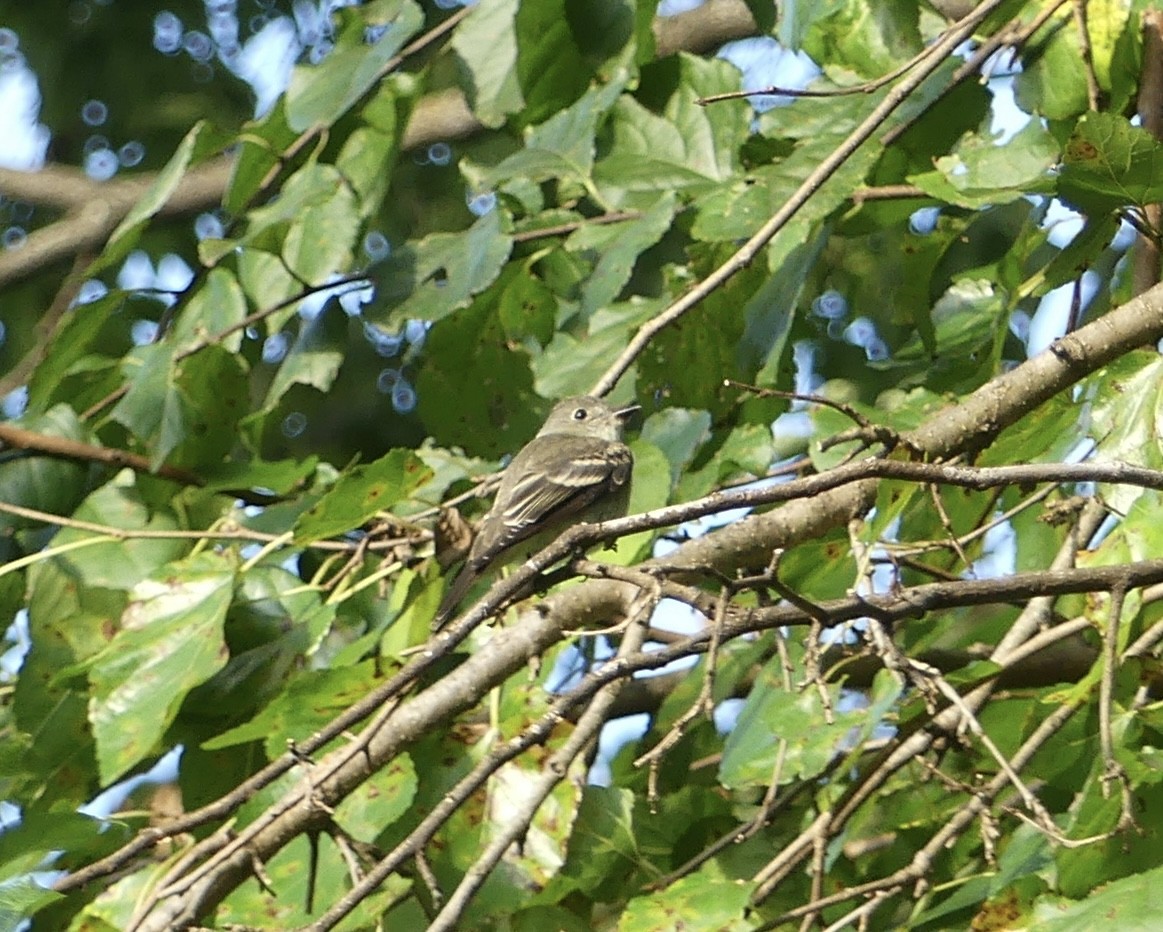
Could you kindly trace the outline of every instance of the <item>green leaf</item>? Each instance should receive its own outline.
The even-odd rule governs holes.
[[[1064,150],[1063,165],[1059,181],[1059,196],[1085,212],[1102,212],[1129,206],[1143,206],[1163,199],[1163,145],[1144,129],[1134,126],[1124,117],[1107,113],[1087,113],[1080,118]]]
[[[179,559],[190,548],[190,542],[177,539],[133,538],[133,532],[139,530],[157,532],[177,529],[177,522],[168,510],[148,507],[129,473],[122,473],[117,478],[93,491],[72,515],[78,520],[112,527],[125,531],[129,539],[105,541],[84,547],[73,546],[98,536],[92,531],[70,528],[60,529],[54,542],[64,550],[55,559],[71,577],[93,587],[127,591],[171,561]]]
[[[189,694],[180,724],[220,728],[252,716],[286,688],[288,681],[301,666],[306,656],[317,647],[335,623],[336,605],[325,603],[319,588],[303,584],[303,580],[274,561],[286,562],[283,551],[246,570],[236,591],[224,626],[230,659],[220,671]],[[183,758],[183,768],[192,763],[192,758]]]
[[[653,44],[648,22],[643,14],[650,10],[649,4],[636,0],[564,0],[564,12],[573,33],[573,37],[591,72],[600,78],[609,74],[618,67],[634,62],[638,44],[645,41]],[[560,97],[553,106],[560,107]]]
[[[1161,386],[1163,363],[1156,352],[1136,351],[1109,365],[1090,381],[1091,390],[1095,392],[1090,413],[1088,433],[1098,444],[1090,459],[1101,462],[1129,462],[1155,469],[1163,468],[1163,450],[1161,446],[1160,427],[1163,422],[1163,392]],[[1123,485],[1103,485],[1102,498],[1121,514],[1126,514],[1136,499],[1145,494],[1144,489]]]
[[[392,178],[404,132],[413,112],[413,106],[421,88],[421,82],[409,75],[390,75],[380,85],[376,93],[362,108],[360,116],[367,125],[355,129],[344,143],[336,158],[335,165],[348,181],[359,200],[360,216],[366,220],[379,213]]]
[[[280,304],[285,304],[279,311],[266,315],[261,325],[268,336],[281,331],[288,321],[298,313],[298,302],[286,302],[290,297],[303,292],[303,286],[287,268],[280,256],[258,249],[244,249],[237,255],[237,272],[238,280],[251,304],[266,310]]]
[[[699,240],[715,241],[749,237],[780,208],[882,98],[880,94],[855,99],[841,97],[812,102],[808,108],[803,100],[792,106],[772,110],[760,117],[760,126],[766,138],[795,141],[793,151],[769,164],[761,164],[746,172],[734,171],[721,185],[697,198],[692,235]],[[825,181],[774,240],[769,255],[770,268],[782,268],[787,254],[810,239],[808,231],[849,199],[854,188],[861,184],[880,156],[878,148],[867,143],[850,156],[833,176]],[[900,110],[893,116],[899,120],[904,117]]]
[[[105,246],[100,258],[89,270],[90,274],[95,274],[120,262],[137,244],[146,225],[168,202],[189,169],[219,151],[232,140],[203,121],[198,121],[187,133],[167,164],[158,174],[148,189],[113,232]]]
[[[1059,147],[1053,136],[1036,120],[1031,120],[1027,125],[1004,144],[976,133],[966,135],[952,154],[936,159],[936,171],[910,176],[909,180],[927,193],[945,202],[972,209],[1009,202],[1036,193],[1052,193],[1055,181],[1050,173],[1059,160]]]
[[[346,180],[334,166],[309,162],[290,176],[273,203],[250,212],[248,229],[241,243],[273,249],[276,245],[289,270],[302,282],[311,285],[322,285],[327,278],[350,264],[353,244],[359,227],[359,215],[354,194]],[[234,241],[221,241],[221,252],[225,254],[237,247]]]
[[[346,112],[382,78],[389,64],[406,42],[419,31],[425,19],[420,6],[410,0],[380,0],[366,6],[349,16],[337,39],[335,46],[316,67],[299,66],[293,71],[287,92],[286,109],[288,125],[299,133],[318,124],[329,125]],[[373,43],[366,39],[368,28],[382,31]]]
[[[517,0],[495,0],[495,2],[477,4],[455,32],[451,45],[459,60],[468,85],[465,89],[472,110],[485,126],[496,129],[525,105],[516,68],[517,43],[514,25],[518,6]]]
[[[532,360],[537,394],[547,398],[558,398],[587,393],[612,360],[624,350],[631,331],[663,309],[664,304],[656,300],[648,300],[635,296],[629,300],[597,311],[587,323],[587,328],[577,335],[559,329],[543,352]]]
[[[735,369],[745,378],[754,378],[758,384],[774,384],[777,380],[776,374],[795,321],[795,309],[808,278],[812,273],[826,243],[825,235],[817,235],[793,248],[783,266],[755,291],[744,307],[745,327],[736,351]]]
[[[505,332],[506,339],[519,343],[529,336],[542,345],[549,343],[554,336],[556,300],[553,292],[535,273],[529,262],[521,274],[505,278],[498,302],[498,319]]]
[[[964,367],[965,360],[984,353],[1008,318],[1003,296],[988,281],[967,279],[955,284],[936,302],[931,314],[936,350],[944,368],[954,370]],[[877,364],[886,368],[920,365],[932,366],[932,356],[919,335],[910,340],[894,352],[891,358]]]
[[[669,486],[673,487],[689,465],[698,450],[710,437],[711,417],[707,411],[670,407],[653,414],[646,420],[641,433],[641,439],[652,443],[664,453],[670,465],[670,479]]]
[[[243,332],[242,324],[247,312],[246,301],[238,281],[232,273],[221,267],[210,271],[203,286],[199,288],[179,313],[168,340],[177,350],[183,350],[207,338],[214,337],[233,327],[233,332],[223,337],[219,345],[234,353],[238,352],[242,342]]]
[[[792,43],[796,47],[801,46],[816,62],[823,62],[834,68],[846,67],[867,78],[876,78],[888,73],[921,50],[922,41],[918,25],[918,6],[913,3],[885,3],[874,0],[831,0],[823,2],[796,6],[802,17],[799,22],[800,40]]]
[[[124,593],[88,585],[57,558],[43,560],[28,571],[28,627],[31,644],[16,681],[12,704],[13,722],[27,737],[27,752],[18,763],[26,773],[17,802],[45,807],[60,803],[72,810],[90,798],[97,778],[93,744],[87,720],[88,689],[79,673],[65,673],[104,650],[113,635],[110,619],[121,615],[127,600]]]
[[[316,731],[375,685],[379,678],[373,661],[366,661],[357,665],[327,670],[306,671],[292,679],[285,690],[279,694],[251,720],[204,742],[203,749],[212,751],[261,740],[272,758],[285,751],[287,739],[300,739]]]
[[[347,319],[343,311],[332,302],[328,302],[314,319],[302,322],[297,339],[280,365],[268,389],[263,411],[271,411],[293,385],[303,384],[324,392],[330,388],[336,377],[344,358],[348,332]]]
[[[1103,0],[1086,9],[1086,25],[1095,75],[1101,88],[1110,92],[1112,85],[1112,67],[1117,54],[1117,47],[1125,35],[1140,28],[1139,20],[1133,16],[1132,9],[1142,9],[1142,4],[1136,5],[1109,0]]]
[[[817,691],[786,692],[783,688],[777,664],[768,664],[757,678],[736,723],[725,744],[718,776],[725,786],[735,789],[766,786],[773,774],[779,739],[788,742],[780,780],[787,782],[798,777],[810,778],[822,772],[832,758],[837,754],[848,727],[844,722],[847,716],[838,716],[835,724],[827,724]]]
[[[720,487],[727,479],[738,479],[742,475],[757,477],[765,475],[776,456],[770,426],[766,424],[741,424],[728,432],[725,437],[712,437],[711,445],[714,451],[708,460],[696,467],[689,464],[680,477],[675,494],[675,501],[686,501],[701,497]]]
[[[688,147],[693,147],[698,138],[691,139],[678,127],[665,118],[652,112],[632,98],[624,96],[618,101],[611,118],[611,149],[594,167],[594,179],[609,203],[623,205],[636,203],[631,193],[652,193],[675,190],[698,190],[722,179],[717,164],[699,165],[698,160],[686,158]],[[700,171],[700,167],[715,172],[709,176]]]
[[[358,212],[353,193],[345,186],[336,190],[336,195],[325,204],[304,211],[302,220],[291,227],[284,242],[282,254],[288,268],[304,282],[313,285],[321,284],[351,264],[355,239],[359,229]]]
[[[527,122],[538,122],[562,109],[562,104],[576,99],[585,91],[591,76],[591,70],[575,40],[564,0],[543,0],[537,3],[522,3],[518,7],[514,21],[518,49],[516,69],[525,103],[523,115]]]
[[[1129,552],[1135,560],[1153,559],[1155,554],[1163,551],[1157,548],[1163,545],[1163,524],[1159,521],[1160,511],[1160,492],[1153,490],[1145,490],[1135,501],[1118,529],[1126,538]]]
[[[139,904],[162,879],[166,870],[165,862],[156,863],[151,861],[149,865],[120,877],[106,886],[98,897],[92,898],[79,912],[72,928],[80,932],[117,932],[130,926]]]
[[[499,209],[488,212],[464,232],[432,234],[415,244],[408,244],[395,252],[380,268],[384,284],[382,296],[390,309],[389,322],[396,323],[412,317],[435,321],[452,313],[495,281],[509,257],[513,246],[512,237],[502,231],[502,214]]]
[[[373,463],[355,467],[344,474],[324,496],[297,520],[293,544],[299,546],[358,528],[378,512],[391,509],[397,502],[409,496],[434,474],[411,450],[396,449]]]
[[[1005,893],[1017,881],[1052,867],[1052,859],[1049,844],[1045,836],[1031,826],[1023,825],[1016,829],[1009,844],[1003,849],[998,861],[997,873],[971,878],[932,908],[926,910],[914,919],[913,927],[921,927],[938,919]]]
[[[755,885],[722,876],[720,871],[710,867],[698,871],[668,885],[664,890],[631,899],[618,924],[619,932],[652,932],[661,928],[682,929],[691,932],[718,932],[725,929],[747,927],[746,914],[749,908],[749,901]]]
[[[877,677],[870,695],[871,703],[863,709],[836,710],[834,723],[828,723],[818,692],[810,689],[788,691],[784,688],[779,663],[767,663],[746,700],[734,729],[728,736],[719,769],[719,778],[725,787],[736,789],[767,786],[775,767],[779,741],[787,741],[779,781],[783,783],[803,778],[807,780],[821,773],[849,741],[854,748],[878,725],[900,697],[900,683],[888,673]],[[835,707],[840,686],[828,689]]]
[[[378,835],[406,813],[415,799],[419,777],[410,755],[402,754],[393,758],[389,764],[379,770],[363,783],[335,809],[335,822],[353,837],[372,844]]]
[[[261,488],[279,495],[285,495],[308,484],[318,464],[318,459],[312,456],[300,461],[293,460],[267,461],[227,462],[203,472],[202,477],[206,480],[204,487],[209,490],[232,490]]]
[[[56,893],[27,876],[14,878],[0,885],[0,927],[14,929],[21,927],[21,922],[33,916],[37,911],[45,906],[64,899],[63,894]]]
[[[281,94],[268,114],[260,119],[248,122],[239,138],[238,149],[229,186],[224,197],[223,207],[233,215],[242,215],[280,162],[282,153],[292,145],[297,135],[286,123],[286,98]],[[203,262],[211,264],[204,256]]]
[[[1035,905],[1032,918],[1025,926],[1031,932],[1070,932],[1082,928],[1116,928],[1123,932],[1153,932],[1158,926],[1159,900],[1157,883],[1163,882],[1163,868],[1157,867],[1102,885],[1083,899],[1073,900],[1062,897],[1044,897]]]
[[[488,187],[499,188],[512,176],[537,182],[557,178],[589,184],[595,155],[595,136],[598,127],[618,99],[625,84],[624,76],[620,81],[602,85],[588,92],[573,104],[528,131],[524,147],[484,174],[480,183]]]
[[[233,427],[240,420],[247,397],[247,387],[239,356],[214,344],[185,359],[176,360],[173,347],[164,342],[140,347],[126,356],[125,371],[130,383],[128,391],[113,410],[112,417],[133,432],[139,440],[150,448],[150,466],[155,469],[167,461],[177,465],[194,466],[219,462],[234,444]]]
[[[234,569],[226,557],[204,552],[181,562],[168,565],[163,573],[136,586],[121,621],[121,629],[91,667],[92,694],[89,716],[97,746],[97,758],[102,783],[108,785],[160,748],[158,744],[190,689],[205,681],[226,663],[227,653],[223,637],[223,624],[234,585]]]
[[[447,446],[460,446],[471,455],[493,458],[515,451],[534,434],[547,410],[544,400],[535,396],[527,352],[506,345],[496,311],[496,301],[504,283],[499,283],[477,299],[467,311],[438,322],[429,332],[425,343],[428,361],[417,377],[418,412],[437,443]]]
[[[629,790],[589,785],[585,788],[569,842],[566,862],[554,883],[584,891],[593,891],[606,882],[606,878],[630,871],[638,856],[637,849],[638,844],[633,815],[633,795]]]
[[[74,855],[84,852],[90,853],[103,847],[101,836],[107,827],[99,819],[76,812],[48,812],[29,809],[21,813],[19,824],[6,823],[4,832],[0,834],[0,892],[9,890],[13,881],[21,878],[26,872],[45,868],[47,862],[63,849]],[[0,900],[0,915],[4,915],[4,900]],[[41,894],[49,894],[48,890],[41,887]],[[55,896],[50,894],[46,902]]]
[[[768,281],[766,262],[758,259],[702,300],[697,306],[656,335],[638,361],[639,396],[659,392],[673,404],[688,408],[709,410],[714,418],[721,416],[732,404],[722,384],[725,378],[750,379],[755,373],[740,370],[738,349],[748,322],[741,310]],[[725,246],[717,249],[695,248],[693,266],[696,276],[707,274],[730,251]]]
[[[53,404],[63,402],[83,411],[86,403],[73,392],[62,394],[62,382],[72,373],[83,372],[86,384],[94,381],[93,370],[115,364],[113,353],[119,356],[129,347],[123,314],[127,294],[117,289],[99,300],[75,307],[66,316],[50,344],[45,358],[36,368],[28,384],[29,394],[28,414],[42,413]]]
[[[608,131],[610,139],[607,150],[594,168],[594,180],[608,202],[620,206],[647,207],[661,191],[701,190],[714,183],[728,181],[739,169],[739,148],[748,135],[751,110],[745,101],[725,101],[708,108],[697,103],[701,97],[738,90],[738,71],[726,62],[705,60],[682,53],[676,75],[673,68],[645,69],[643,81],[673,82],[660,109],[651,109],[633,97],[622,96],[612,111]]]
[[[68,515],[84,495],[88,470],[78,463],[63,459],[43,456],[17,456],[0,459],[0,501],[20,504],[25,507],[60,515]],[[21,428],[51,437],[82,442],[91,442],[89,435],[82,427],[74,411],[64,404],[58,404],[44,415],[24,418],[18,423]],[[17,529],[41,526],[39,522],[0,512],[0,532],[7,536]],[[0,554],[4,553],[8,546],[7,542],[0,544]]]
[[[1070,10],[1062,10],[1033,36],[1028,47],[1030,54],[1024,56],[1022,72],[1015,77],[1014,88],[1016,103],[1021,109],[1056,121],[1069,119],[1085,112],[1088,106],[1088,95],[1085,64],[1080,50],[1077,31],[1071,22]]]
[[[1030,293],[1042,294],[1076,279],[1095,263],[1102,251],[1108,246],[1118,230],[1119,220],[1113,213],[1107,213],[1096,216],[1087,217],[1082,231],[1075,235],[1067,246],[1054,255],[1037,280],[1038,287]]]
[[[758,28],[758,32],[762,35],[767,35],[772,33],[779,18],[775,7],[764,0],[744,0]]]
[[[170,448],[156,453],[151,464],[156,465],[164,462],[165,456],[181,438],[181,423],[185,414],[181,409],[181,399],[170,390],[170,368],[172,360],[172,348],[164,344],[149,344],[137,348],[126,355],[122,362],[124,374],[129,383],[128,390],[112,412],[112,417],[127,428],[144,443],[158,439],[158,435],[164,431],[171,442]]]
[[[640,218],[625,223],[583,226],[568,238],[565,246],[572,252],[597,253],[597,260],[592,273],[582,286],[582,313],[587,316],[614,301],[630,279],[636,262],[641,253],[658,242],[671,226],[676,208],[674,193],[667,193],[659,197],[653,207]]]

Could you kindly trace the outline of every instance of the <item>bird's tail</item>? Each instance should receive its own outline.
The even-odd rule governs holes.
[[[433,631],[438,630],[445,625],[455,612],[460,603],[464,598],[478,574],[470,561],[465,563],[455,578],[451,586],[445,594],[433,619],[431,625]]]

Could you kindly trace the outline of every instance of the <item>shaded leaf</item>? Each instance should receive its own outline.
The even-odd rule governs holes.
[[[262,740],[272,758],[286,750],[286,741],[311,734],[373,687],[379,678],[374,665],[370,660],[356,665],[328,670],[309,671],[292,678],[285,690],[249,721],[204,742],[203,749],[215,750]]]
[[[380,273],[385,279],[384,299],[391,310],[390,320],[397,321],[412,317],[435,321],[447,316],[495,281],[512,250],[512,238],[502,231],[502,214],[494,209],[475,222],[467,231],[433,234],[414,244],[408,244],[397,251],[382,265]]]

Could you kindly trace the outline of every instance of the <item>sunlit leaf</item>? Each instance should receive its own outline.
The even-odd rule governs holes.
[[[165,572],[134,587],[118,633],[103,654],[97,658],[90,672],[93,691],[89,715],[97,745],[97,757],[103,784],[111,782],[151,754],[160,751],[159,742],[167,726],[172,722],[187,692],[210,677],[227,662],[222,629],[234,582],[234,571],[227,559],[207,552],[166,568]]]
[[[395,450],[375,462],[352,468],[310,509],[302,515],[296,525],[294,542],[298,545],[358,528],[377,512],[390,510],[398,501],[408,496],[433,475],[415,454],[407,450]]]

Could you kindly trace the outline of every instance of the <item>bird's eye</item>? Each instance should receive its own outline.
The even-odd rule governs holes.
[[[588,413],[586,409],[580,407],[575,409],[572,416],[576,420],[582,421],[588,417]]]

